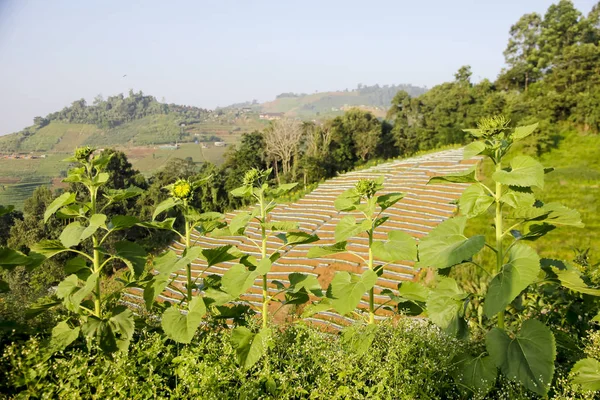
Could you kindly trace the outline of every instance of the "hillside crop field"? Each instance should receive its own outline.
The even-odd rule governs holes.
[[[459,198],[464,186],[426,185],[430,177],[465,171],[479,160],[462,160],[462,149],[444,151],[407,159],[394,161],[348,173],[324,182],[313,191],[292,204],[281,204],[272,211],[271,223],[298,223],[301,231],[320,236],[320,243],[334,244],[334,228],[342,217],[334,206],[334,201],[344,190],[354,187],[359,180],[385,177],[385,193],[399,192],[407,193],[403,199],[384,213],[390,217],[378,238],[382,238],[391,230],[400,230],[418,238],[424,237],[433,227],[453,215],[455,207],[451,202]],[[334,256],[318,259],[308,259],[307,254],[310,245],[296,247],[289,251],[283,251],[281,256],[273,266],[272,274],[282,283],[288,284],[287,276],[292,273],[307,273],[318,278],[319,282],[326,287],[330,282],[335,271],[363,272],[356,259]],[[389,299],[382,291],[396,288],[400,282],[414,280],[416,273],[412,262],[387,265],[385,273],[380,277],[376,286],[375,300],[378,305],[382,305]],[[235,244],[239,249],[257,257],[261,256],[253,247],[251,241],[238,237],[227,237],[211,238],[193,233],[195,244],[208,249],[228,244]],[[339,329],[355,320],[330,312],[322,312],[307,320]],[[208,268],[204,260],[196,259],[193,263],[194,276],[221,275],[236,263],[224,263]],[[259,279],[243,299],[256,305],[261,292]],[[362,236],[351,249],[367,258],[365,251],[366,235]],[[182,279],[185,271],[174,271],[171,276],[181,288],[185,283]],[[179,298],[178,292],[169,288],[163,295],[163,299]],[[258,224],[251,224],[248,233],[250,237],[258,236],[260,231]],[[141,301],[141,292],[134,290],[129,295],[132,301]],[[176,242],[171,246],[180,256],[183,249],[182,243]],[[277,248],[278,241],[274,238],[268,242],[268,248]],[[359,306],[365,307],[369,298],[365,295]],[[230,213],[226,215],[229,222],[237,213]],[[273,295],[278,291],[275,286],[268,288]],[[387,314],[382,311],[380,318]]]

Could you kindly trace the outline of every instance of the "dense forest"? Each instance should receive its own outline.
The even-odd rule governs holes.
[[[27,261],[6,262],[0,281],[0,340],[8,349],[0,362],[0,392],[66,398],[79,391],[83,397],[170,397],[240,395],[252,398],[303,398],[311,395],[297,389],[312,384],[318,398],[378,397],[435,398],[522,398],[572,395],[564,370],[535,366],[532,371],[552,380],[543,382],[534,377],[513,379],[508,375],[523,373],[507,360],[498,380],[490,356],[465,358],[459,324],[451,327],[458,340],[423,327],[381,325],[380,331],[358,328],[360,342],[349,333],[337,341],[308,327],[294,326],[273,336],[264,348],[251,343],[267,334],[265,319],[261,329],[254,320],[231,336],[223,326],[224,310],[220,309],[191,347],[174,343],[190,343],[199,323],[189,337],[155,321],[143,313],[133,322],[113,296],[100,300],[100,276],[104,291],[118,284],[165,289],[138,270],[139,254],[151,254],[148,264],[161,267],[168,257],[160,253],[170,241],[195,227],[210,233],[224,227],[213,215],[259,203],[264,212],[267,192],[284,201],[309,191],[318,182],[366,165],[452,145],[467,145],[474,138],[483,138],[478,152],[500,166],[504,150],[519,139],[518,151],[539,158],[553,149],[571,132],[600,133],[600,2],[585,16],[569,0],[561,0],[542,14],[525,14],[510,28],[504,68],[496,79],[473,82],[470,66],[460,67],[453,81],[440,84],[417,96],[396,87],[360,87],[356,90],[381,96],[377,101],[392,101],[386,120],[356,108],[322,123],[286,119],[274,121],[266,129],[242,135],[241,143],[228,149],[223,166],[173,159],[158,173],[147,178],[134,169],[123,153],[109,149],[91,158],[93,149],[80,149],[69,162],[68,189],[54,193],[46,187],[38,187],[21,212],[0,208],[0,247],[3,256],[16,249]],[[532,295],[537,306],[548,300],[557,312],[583,307],[576,323],[566,323],[560,316],[548,323],[561,344],[568,343],[563,336],[587,339],[575,349],[558,346],[545,335],[558,364],[571,368],[578,359],[600,359],[600,337],[595,319],[599,319],[597,293],[600,273],[564,283],[557,263],[543,265],[547,280],[586,294],[578,296],[561,287],[552,293],[537,288]],[[38,129],[52,121],[95,124],[105,129],[149,115],[175,113],[182,122],[200,121],[208,111],[197,108],[162,104],[152,97],[135,93],[96,99],[91,106],[81,99],[59,112],[35,119]],[[93,254],[92,263],[105,256],[106,263],[81,276],[81,257],[57,250],[45,260],[34,259],[41,240],[66,241],[65,230],[79,218],[92,226],[92,218],[101,213],[111,236],[99,247],[94,233],[75,243],[78,253]],[[534,181],[503,181],[515,204],[529,201],[526,240],[535,240],[556,228],[548,215],[568,225],[574,214],[560,214],[560,208],[536,215],[532,187],[542,187],[544,171],[529,167],[542,175]],[[505,341],[524,339],[526,328],[545,333],[538,325],[522,323],[526,316],[536,316],[536,306],[512,303],[506,317],[522,330]],[[503,335],[504,315],[495,328],[475,309],[470,326],[478,326],[468,345],[479,350],[485,347],[484,334]],[[98,301],[74,300],[77,291],[68,293],[61,302],[51,293],[58,286],[65,294],[65,276],[87,283],[94,273],[94,287],[77,289]],[[358,201],[375,199],[383,211],[389,199],[373,197],[381,183],[370,182],[356,188]],[[494,378],[490,385],[458,379],[451,368],[462,363],[481,381]],[[399,365],[417,365],[421,367],[400,386],[397,377]],[[49,333],[75,348],[57,357]],[[172,324],[190,321],[197,311],[189,288],[186,315]],[[295,302],[310,289],[298,283],[298,287],[281,289]],[[489,207],[492,200],[478,198],[470,210],[477,216]],[[115,392],[97,377],[121,373]],[[248,256],[239,263],[249,268],[248,276],[262,267]],[[70,381],[69,374],[87,370],[89,354],[95,359],[79,382]],[[600,363],[588,362],[592,389]],[[108,323],[90,329],[90,320],[102,314]],[[453,285],[441,300],[464,295]],[[75,314],[71,328],[55,323]],[[173,308],[151,306],[165,318]],[[423,299],[397,299],[425,308]],[[69,193],[77,194],[55,207],[57,200]],[[220,284],[202,289],[223,294]],[[582,271],[591,266],[585,253],[581,262]],[[471,183],[464,175],[449,182]],[[269,362],[254,364],[270,351]],[[144,379],[143,388],[134,388],[136,379]],[[80,330],[87,329],[84,340],[77,341]],[[440,281],[448,282],[448,271],[440,274]],[[129,355],[116,351],[129,345]],[[435,366],[446,369],[438,378]],[[457,264],[450,263],[439,270],[448,270]],[[473,296],[472,301],[479,305],[483,299]],[[334,370],[341,364],[349,371]],[[231,255],[226,248],[219,257]],[[495,243],[502,250],[502,237]],[[163,221],[154,221],[162,211]],[[299,96],[285,92],[281,97]]]

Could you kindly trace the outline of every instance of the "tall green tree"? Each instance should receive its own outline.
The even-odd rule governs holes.
[[[578,43],[582,41],[586,23],[582,23],[582,13],[576,9],[571,0],[561,0],[556,4],[551,5],[548,9],[541,24],[540,43],[540,55],[539,64],[541,68],[547,68],[552,66],[557,56],[561,54],[565,48]]]
[[[510,38],[506,49],[504,52],[505,60],[509,67],[510,73],[504,73],[513,76],[514,84],[520,89],[527,90],[529,83],[535,81],[539,76],[539,70],[538,66],[540,49],[539,49],[542,21],[541,17],[538,13],[524,14],[516,24],[512,25],[510,31]]]

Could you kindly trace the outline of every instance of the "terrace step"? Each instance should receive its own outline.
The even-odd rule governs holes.
[[[390,218],[380,227],[375,235],[375,240],[386,240],[388,231],[401,230],[417,238],[423,237],[440,223],[453,215],[456,210],[454,203],[468,185],[464,184],[426,184],[431,177],[463,172],[477,164],[479,159],[462,160],[462,149],[455,149],[387,163],[335,177],[319,185],[315,190],[293,203],[277,205],[270,214],[271,222],[297,222],[299,230],[319,235],[321,241],[315,244],[281,248],[281,257],[275,262],[269,275],[269,294],[275,294],[277,289],[270,281],[277,280],[288,286],[288,274],[297,272],[316,276],[324,288],[329,284],[336,271],[362,273],[366,268],[355,255],[339,254],[313,259],[306,257],[311,246],[333,244],[335,226],[346,213],[339,213],[333,205],[338,195],[350,188],[360,179],[385,177],[383,193],[401,192],[406,194],[404,198],[383,213]],[[398,283],[415,280],[418,272],[412,262],[401,262],[386,265],[375,286],[375,301],[379,306],[390,299],[380,293],[385,289],[397,290]],[[259,251],[253,242],[246,237],[239,236],[212,238],[193,232],[191,237],[196,244],[205,248],[233,245],[246,253],[259,257]],[[332,329],[339,329],[354,320],[348,316],[342,316],[330,311],[323,311],[307,319],[315,324]],[[221,263],[207,269],[204,260],[198,259],[191,264],[194,278],[215,274],[221,276],[236,262]],[[256,306],[260,305],[262,293],[261,279],[257,278],[250,289],[240,300]],[[348,248],[358,253],[365,259],[368,255],[368,238],[364,235],[351,239]],[[143,302],[143,291],[133,288],[126,295],[126,303],[137,304]],[[255,241],[260,239],[260,228],[256,222],[250,222],[246,232],[248,237]],[[167,289],[159,298],[163,301],[178,301],[181,297],[177,290]],[[185,270],[173,273],[174,283],[181,290],[185,289]],[[267,242],[268,251],[272,252],[281,247],[282,242],[272,236]],[[182,243],[175,241],[169,246],[180,255],[184,248]],[[379,320],[388,317],[390,313],[381,307],[376,316]],[[366,309],[369,297],[365,293],[358,308]],[[230,221],[238,212],[225,213],[226,220]]]

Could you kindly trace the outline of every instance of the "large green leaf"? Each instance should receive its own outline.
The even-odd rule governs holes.
[[[494,198],[487,193],[479,184],[474,184],[464,190],[459,200],[460,213],[468,218],[473,218],[485,212],[494,202]]]
[[[106,215],[102,214],[93,214],[89,220],[89,224],[84,230],[81,234],[80,241],[82,241],[88,238],[94,234],[100,227],[106,228],[105,224],[107,219]]]
[[[78,221],[74,221],[65,227],[62,232],[59,238],[60,241],[65,248],[69,248],[78,245],[81,241],[81,237],[86,228]]]
[[[20,252],[7,248],[0,247],[0,267],[10,270],[18,266],[24,266],[30,263],[31,260],[27,256]]]
[[[143,296],[145,301],[147,310],[150,310],[154,303],[154,299],[164,291],[168,284],[171,278],[171,273],[175,272],[178,269],[176,265],[179,259],[174,251],[170,250],[153,259],[153,267],[158,273],[148,282],[144,288],[144,292]]]
[[[454,279],[439,276],[437,286],[430,290],[426,305],[427,307],[427,313],[432,322],[446,330],[453,326],[461,316],[464,305],[464,300],[468,295],[458,285]]]
[[[254,333],[247,328],[242,326],[240,326],[233,329],[231,336],[231,340],[236,352],[236,359],[239,365],[246,369],[251,367],[265,354],[268,347],[267,344],[271,336],[271,331],[267,328],[261,329],[258,333]]]
[[[298,185],[297,181],[294,183],[282,184],[278,186],[275,188],[271,189],[270,194],[273,198],[278,198],[284,195],[290,191]]]
[[[338,196],[334,202],[334,206],[336,210],[341,211],[351,211],[355,210],[357,205],[360,204],[360,196],[354,188],[352,188],[345,191]]]
[[[516,127],[514,131],[511,135],[512,140],[519,140],[524,138],[532,134],[537,128],[539,124],[539,123],[529,125]]]
[[[298,230],[298,223],[293,221],[282,221],[278,222],[266,222],[263,224],[265,228],[274,232],[285,232],[289,231]]]
[[[202,297],[197,296],[192,299],[189,304],[187,315],[182,314],[178,308],[174,307],[170,307],[163,313],[161,323],[163,330],[168,337],[180,343],[190,343],[206,312],[206,307]]]
[[[230,191],[231,195],[235,197],[248,197],[252,195],[252,186],[250,185],[244,185]]]
[[[580,385],[583,390],[600,391],[600,361],[591,358],[587,358],[578,361],[573,367],[570,373],[571,379],[574,384]]]
[[[82,332],[87,337],[96,339],[100,347],[104,352],[109,353],[117,351],[119,348],[117,343],[117,339],[108,322],[94,316],[89,316],[81,328]]]
[[[115,243],[115,256],[123,261],[128,267],[135,277],[139,277],[144,271],[147,254],[143,247],[135,243],[127,241],[122,241]]]
[[[221,282],[221,289],[234,298],[236,298],[247,291],[253,284],[255,280],[260,274],[256,271],[260,270],[248,271],[244,265],[240,264],[235,264],[228,269],[223,276]]]
[[[321,286],[316,276],[299,273],[291,273],[288,277],[290,284],[287,290],[292,293],[296,293],[303,289],[312,293],[317,296],[322,297],[323,295]]]
[[[64,247],[60,240],[43,240],[33,245],[31,249],[36,252],[48,258],[50,258],[59,253],[64,252],[69,250],[68,248]]]
[[[416,267],[423,268],[437,268],[441,269],[450,267],[461,263],[470,259],[484,247],[485,243],[485,238],[482,234],[468,238],[463,234],[467,220],[467,217],[457,217],[444,221],[435,228],[424,238],[419,241],[419,260]]]
[[[110,203],[113,203],[123,201],[127,199],[135,197],[142,194],[144,192],[141,188],[133,186],[128,187],[130,188],[122,189],[108,189],[103,193],[104,197],[108,199]]]
[[[400,200],[405,197],[405,193],[390,193],[388,194],[382,195],[377,197],[376,200],[377,203],[380,207],[382,211],[386,210],[387,209],[395,204]]]
[[[71,328],[67,322],[68,321],[61,321],[52,329],[52,333],[51,338],[49,345],[52,352],[62,351],[63,350],[77,339],[79,335],[80,331],[80,327]]]
[[[371,270],[367,270],[361,275],[355,275],[344,271],[336,273],[330,284],[330,289],[327,293],[331,295],[331,303],[334,309],[340,314],[345,315],[353,311],[359,303],[364,293],[371,289],[375,284],[377,280],[377,274]]]
[[[515,190],[510,189],[500,197],[500,201],[516,209],[525,207],[526,208],[533,207],[535,201],[535,197],[533,193],[524,192],[520,192]]]
[[[243,235],[246,227],[252,218],[250,214],[242,212],[235,215],[231,220],[229,224],[230,235]]]
[[[534,249],[522,244],[516,244],[510,249],[508,262],[503,266],[501,270],[492,280],[490,284],[485,298],[484,309],[485,315],[490,318],[499,312],[504,310],[521,292],[531,284],[536,281],[540,270],[540,259]]]
[[[567,288],[576,292],[582,293],[594,296],[600,296],[600,289],[589,287],[582,279],[580,274],[576,271],[571,269],[561,270],[553,266],[552,270],[557,276],[563,286]]]
[[[580,213],[576,210],[571,209],[558,203],[546,203],[542,208],[548,215],[544,221],[553,225],[557,225],[572,226],[582,228],[585,226],[581,221]]]
[[[151,229],[170,230],[176,232],[174,229],[174,225],[176,218],[172,217],[174,218],[168,218],[162,221],[148,221],[140,222],[136,225]]]
[[[318,241],[319,237],[316,235],[311,235],[311,234],[299,231],[293,231],[289,232],[283,233],[276,235],[284,244],[291,245],[296,245],[312,243]]]
[[[110,176],[109,174],[105,172],[101,172],[92,178],[92,186],[97,187],[98,187],[104,184],[109,181]]]
[[[133,334],[134,324],[133,314],[130,310],[123,306],[118,306],[111,310],[110,314],[107,315],[108,319],[101,319],[90,315],[82,326],[82,331],[86,336],[96,339],[101,349],[108,354],[119,350],[124,351],[126,350]]]
[[[231,245],[226,245],[220,247],[208,249],[202,249],[198,256],[206,261],[209,267],[220,263],[239,259],[244,255],[237,248]]]
[[[556,348],[554,336],[548,327],[536,320],[528,320],[523,323],[519,332],[512,338],[503,330],[494,328],[486,334],[486,348],[495,364],[507,378],[519,382],[528,389],[542,396],[547,394],[554,372],[554,362],[556,354]]]
[[[544,183],[544,167],[537,161],[531,157],[527,156],[515,156],[510,163],[510,171],[501,170],[494,173],[492,178],[497,182],[507,185],[522,187],[536,186],[543,189]]]
[[[336,242],[341,242],[360,233],[369,229],[370,225],[366,219],[360,223],[356,223],[356,217],[349,215],[345,215],[338,223],[336,226],[334,235]]]
[[[484,142],[479,141],[475,141],[467,145],[463,150],[463,159],[469,159],[480,154],[481,153],[486,149],[486,146]]]
[[[380,241],[374,241],[372,245],[372,253],[376,259],[388,262],[392,262],[404,260],[407,261],[413,261],[417,259],[417,244],[415,239],[410,235],[402,231],[391,231],[388,235],[388,239],[386,242]]]
[[[454,380],[461,386],[465,386],[474,394],[476,398],[481,398],[488,393],[496,382],[497,374],[497,369],[493,361],[490,356],[485,356],[481,355],[477,357],[473,357],[468,354],[461,354],[455,359],[456,365],[456,369],[453,374]]]
[[[108,228],[114,231],[130,228],[141,222],[138,218],[131,216],[124,216],[119,215],[112,217],[110,222]]]
[[[406,299],[416,301],[422,302],[426,302],[430,292],[429,288],[418,282],[407,281],[399,283],[398,288],[400,296]]]
[[[338,253],[345,252],[347,243],[346,240],[342,242],[336,243],[334,245],[324,246],[312,246],[309,250],[307,254],[307,258],[316,258],[320,257],[327,256]]]
[[[93,292],[96,287],[97,282],[99,278],[99,273],[92,273],[87,279],[84,286],[76,290],[69,295],[64,298],[64,303],[67,309],[74,312],[79,312],[79,306],[83,300]]]
[[[44,222],[46,223],[51,216],[57,211],[64,206],[68,205],[76,201],[76,193],[65,192],[60,196],[53,201],[47,208],[44,214]]]
[[[112,330],[115,334],[118,348],[122,351],[126,351],[133,336],[135,325],[133,312],[128,308],[124,306],[117,306],[111,310],[111,316],[108,322]]]
[[[155,220],[158,215],[180,204],[181,202],[170,197],[158,204],[153,214],[152,220]]]
[[[475,177],[476,171],[475,166],[465,171],[458,173],[441,176],[431,177],[427,184],[444,183],[473,183],[477,182]]]
[[[56,291],[56,294],[59,299],[64,299],[71,295],[73,292],[79,288],[79,280],[76,274],[71,274],[58,284]]]

